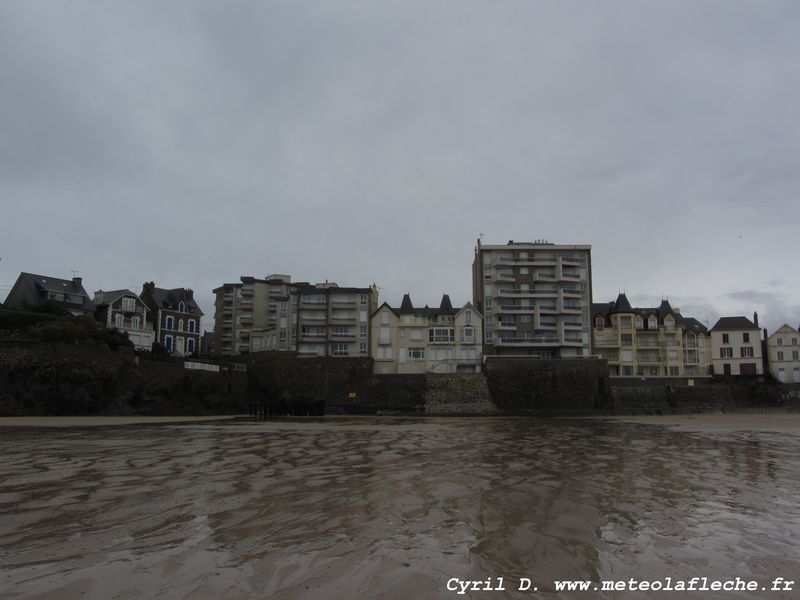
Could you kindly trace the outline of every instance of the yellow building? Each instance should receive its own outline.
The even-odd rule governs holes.
[[[711,344],[707,328],[694,318],[684,317],[665,300],[656,308],[635,308],[631,306],[625,294],[620,294],[615,301],[604,304],[593,304],[593,346],[596,354],[608,361],[610,376],[629,377],[694,377],[710,375],[711,355]]]
[[[439,308],[415,308],[406,293],[399,309],[394,309],[385,302],[371,317],[372,337],[372,355],[375,361],[374,372],[378,374],[443,373],[480,372],[482,357],[481,345],[482,337],[482,316],[469,302],[459,309],[454,309],[448,295],[444,295]]]

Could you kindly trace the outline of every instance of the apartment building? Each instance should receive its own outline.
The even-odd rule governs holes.
[[[272,274],[262,279],[244,275],[238,283],[227,283],[213,290],[215,297],[215,325],[214,332],[217,354],[227,356],[244,354],[266,350],[296,350],[296,316],[297,294],[292,285],[290,275]]]
[[[767,338],[766,344],[769,369],[770,373],[779,381],[783,383],[800,383],[800,328],[795,329],[785,323],[777,331]]]
[[[399,308],[394,308],[384,303],[371,317],[372,341],[372,355],[375,361],[374,370],[375,374],[418,373],[471,373],[480,372],[482,360],[482,316],[469,302],[459,309],[454,308],[448,295],[443,295],[439,308],[417,308],[413,306],[410,296],[406,293]]]
[[[511,355],[535,358],[574,358],[591,356],[591,316],[592,294],[590,245],[556,245],[542,240],[530,243],[509,241],[506,245],[483,245],[479,239],[476,246],[473,267],[473,304],[476,310],[483,315],[483,355]]]
[[[758,322],[758,316],[754,312],[754,320],[750,321],[747,317],[742,316],[730,317],[721,317],[711,330],[712,356],[713,374],[718,375],[748,376],[763,375],[762,347]]]
[[[334,281],[316,284],[304,283],[293,284],[297,294],[297,353],[302,356],[368,356],[370,351],[369,318],[377,308],[378,294],[377,288],[374,284],[370,287],[339,287]]]
[[[656,308],[646,308],[632,307],[625,293],[620,293],[616,300],[605,304],[593,304],[592,311],[594,353],[608,361],[610,377],[709,376],[711,361],[711,345],[709,333],[706,327],[694,318],[682,316],[679,309],[673,308],[666,299]]]

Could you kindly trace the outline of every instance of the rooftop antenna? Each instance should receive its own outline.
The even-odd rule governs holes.
[[[83,271],[79,270],[72,270],[71,273],[72,273],[72,277],[75,278],[78,274],[82,274]]]

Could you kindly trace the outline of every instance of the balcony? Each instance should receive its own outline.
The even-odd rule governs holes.
[[[563,271],[562,274],[562,278],[565,279],[576,280],[580,280],[581,278],[581,274],[577,272],[571,271]]]
[[[336,298],[332,298],[331,304],[335,307],[354,307],[357,305],[357,301],[354,299]]]
[[[301,314],[300,319],[301,322],[309,321],[316,322],[325,322],[327,319],[327,315],[324,313],[318,313],[314,314]],[[270,320],[272,321],[276,320],[276,316],[270,316]]]
[[[538,336],[527,337],[529,338],[505,337],[499,337],[495,344],[499,346],[505,345],[524,346],[549,346],[560,345],[560,340],[554,337]]]
[[[575,328],[579,329],[583,328],[583,323],[580,321],[563,321],[562,323],[565,328],[575,329]]]
[[[493,281],[498,282],[512,282],[516,281],[516,275],[512,272],[503,272],[497,271],[493,278]]]
[[[350,324],[350,325],[354,324],[358,321],[355,316],[349,316],[333,315],[329,318],[331,323],[340,324]]]
[[[300,305],[304,308],[315,309],[327,309],[327,300],[313,300],[303,299]]]
[[[583,294],[583,291],[578,287],[565,286],[561,288],[562,293],[566,295],[577,295],[579,296]]]
[[[254,294],[254,289],[252,285],[243,285],[240,289],[240,295],[243,297],[252,297]]]
[[[561,259],[562,265],[570,265],[579,266],[581,265],[581,261],[579,258],[575,258],[563,257]]]
[[[536,309],[532,306],[525,306],[517,304],[498,304],[494,312],[499,314],[506,313],[527,313],[532,314]]]

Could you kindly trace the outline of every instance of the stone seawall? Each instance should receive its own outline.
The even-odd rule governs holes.
[[[0,340],[0,416],[66,415],[195,415],[244,413],[247,409],[247,377],[241,373],[216,373],[186,370],[181,360],[148,360],[144,357],[138,359],[131,349],[110,350],[102,341],[71,344]]]
[[[483,367],[492,399],[501,412],[529,414],[569,411],[591,411],[611,408],[613,404],[609,385],[607,361],[601,359],[559,360],[532,360],[488,357]]]

